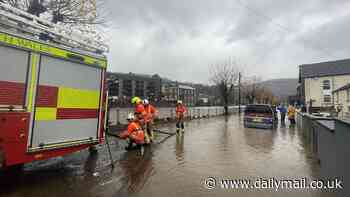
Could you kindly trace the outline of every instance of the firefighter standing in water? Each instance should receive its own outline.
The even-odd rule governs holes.
[[[185,106],[183,104],[181,100],[179,100],[177,101],[176,110],[176,131],[178,134],[181,128],[182,132],[184,132],[184,115],[186,111],[187,111]]]
[[[139,121],[142,128],[145,130],[146,125],[145,124],[146,120],[145,122],[146,112],[144,106],[141,99],[138,97],[133,97],[131,101],[131,103],[135,105],[135,110],[134,112],[136,117]],[[147,133],[146,131],[145,134],[145,143],[148,144],[151,142],[150,138]]]
[[[128,146],[124,149],[129,150],[133,148],[133,144],[136,144],[136,147],[141,147],[144,143],[145,136],[141,126],[140,123],[139,119],[132,113],[129,113],[128,116],[127,121],[128,119],[128,125],[127,129],[118,136],[122,139],[127,139],[128,141]]]
[[[144,118],[145,122],[145,127],[146,132],[150,139],[150,142],[153,142],[154,135],[153,134],[153,127],[154,119],[157,115],[157,111],[155,107],[152,105],[151,105],[147,99],[144,99],[143,102],[144,107],[146,114]]]

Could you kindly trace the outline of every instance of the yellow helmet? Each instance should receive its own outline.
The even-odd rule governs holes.
[[[133,97],[131,101],[132,104],[139,103],[143,101],[138,97]]]

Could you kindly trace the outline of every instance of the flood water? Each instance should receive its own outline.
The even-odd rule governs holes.
[[[239,116],[232,116],[228,118],[218,117],[206,119],[194,120],[186,123],[186,130],[183,136],[174,136],[167,138],[165,134],[159,134],[155,144],[150,147],[146,147],[143,154],[137,150],[127,152],[123,150],[125,143],[119,140],[110,138],[115,168],[111,169],[106,146],[99,147],[99,153],[91,156],[86,150],[63,158],[58,158],[26,165],[23,172],[19,172],[14,175],[1,178],[1,185],[0,196],[13,197],[47,197],[68,197],[72,196],[87,197],[156,196],[163,197],[178,196],[182,197],[191,196],[257,196],[262,197],[281,196],[316,197],[333,196],[333,194],[309,189],[281,189],[277,191],[273,189],[224,189],[219,186],[220,179],[247,179],[256,180],[260,178],[290,179],[303,178],[313,180],[318,178],[319,170],[318,161],[303,140],[301,131],[288,125],[279,125],[277,129],[267,130],[244,128]],[[205,179],[211,176],[217,180],[217,188],[209,190],[205,187]],[[162,126],[160,129],[175,133],[174,124]]]

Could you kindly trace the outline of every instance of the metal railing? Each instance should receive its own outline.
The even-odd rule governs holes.
[[[219,116],[224,114],[224,108],[221,106],[214,106],[212,107],[189,107],[187,108],[187,112],[185,115],[186,118],[191,119],[203,118],[208,117]],[[111,108],[110,111],[110,124],[113,125],[123,124],[127,124],[127,120],[126,120],[128,113],[131,113],[135,110],[132,108]],[[158,112],[158,119],[163,120],[175,119],[175,108],[171,107],[166,107],[162,108],[157,108]],[[230,106],[229,109],[229,113],[232,114],[238,112],[238,106]],[[241,106],[242,110],[245,108]]]

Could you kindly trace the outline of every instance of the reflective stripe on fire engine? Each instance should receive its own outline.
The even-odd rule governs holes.
[[[75,89],[73,88],[59,87],[58,94],[58,98],[57,107],[60,108],[73,108],[94,109],[98,109],[99,107],[99,101],[100,93],[99,91],[87,90]]]
[[[31,75],[29,91],[28,112],[32,112],[33,107],[33,103],[34,89],[36,85],[37,65],[38,65],[39,55],[34,53],[32,53],[31,56]]]
[[[56,120],[57,114],[57,108],[45,107],[37,107],[36,109],[35,116],[35,120]]]
[[[106,92],[105,103],[105,113],[104,124],[104,128],[107,129],[108,125],[109,113],[109,109],[108,111],[109,105],[108,107],[109,103],[109,99],[108,101],[109,95],[109,91]]]
[[[0,42],[10,45],[23,48],[26,49],[32,50],[32,51],[45,53],[67,59],[72,54],[77,57],[83,58],[85,63],[90,64],[97,65],[103,68],[107,68],[107,61],[87,56],[69,52],[65,50],[61,49],[37,42],[25,39],[20,38],[0,32]]]
[[[98,109],[76,109],[62,108],[42,107],[37,107],[36,110],[35,120],[44,121],[44,120],[48,121],[53,120],[74,119],[93,119],[98,117]]]

